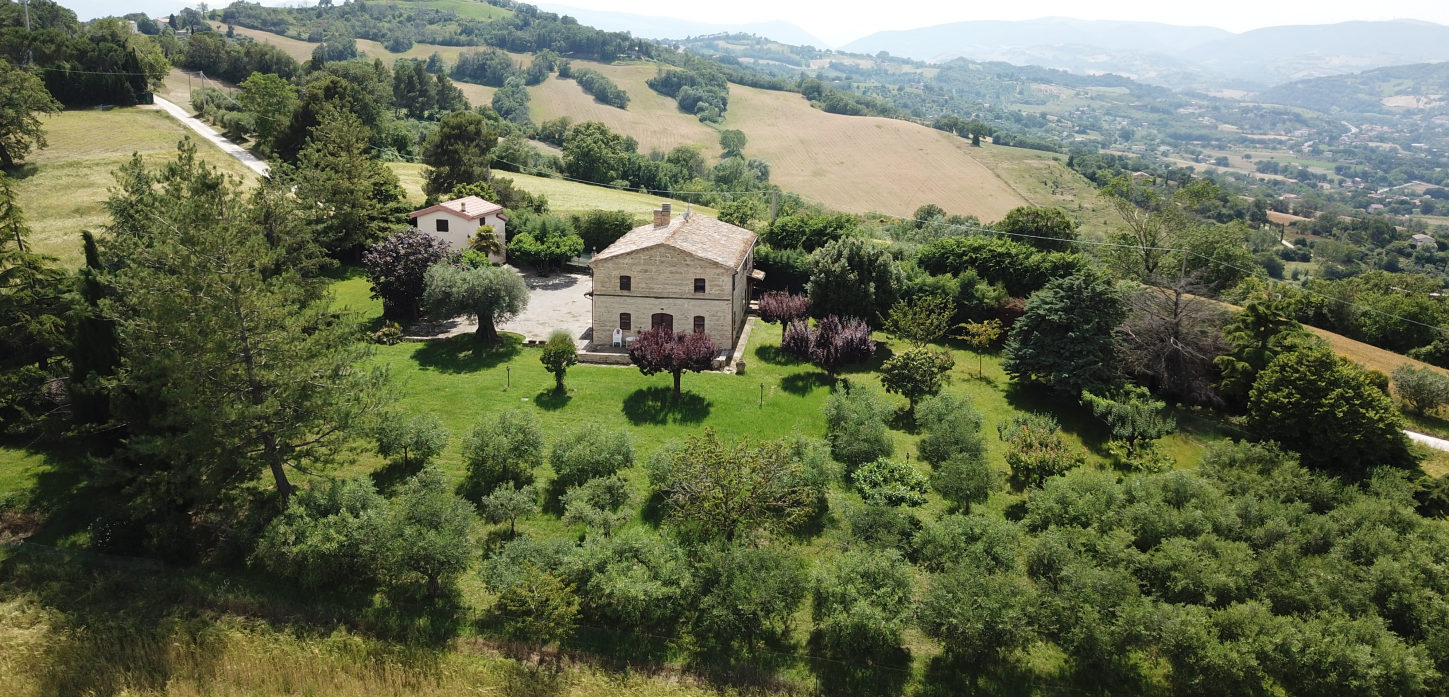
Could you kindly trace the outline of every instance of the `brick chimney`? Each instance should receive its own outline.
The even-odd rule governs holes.
[[[654,227],[659,228],[664,227],[669,225],[671,220],[671,204],[667,202],[663,202],[660,209],[654,211]]]

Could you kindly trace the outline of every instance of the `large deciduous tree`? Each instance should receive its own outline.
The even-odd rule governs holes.
[[[1277,441],[1299,452],[1305,464],[1360,475],[1379,465],[1402,465],[1411,461],[1398,414],[1388,396],[1371,382],[1363,370],[1324,347],[1313,347],[1283,353],[1273,360],[1258,376],[1249,395],[1248,412],[1249,425],[1260,436]]]
[[[887,250],[870,241],[855,237],[845,237],[829,243],[814,252],[810,259],[810,280],[807,286],[813,316],[824,317],[833,315],[864,317],[868,323],[878,322],[895,301],[901,282],[899,269]]]
[[[504,267],[461,268],[448,264],[437,264],[425,273],[424,305],[429,315],[441,319],[463,315],[475,317],[478,325],[475,335],[480,342],[491,344],[500,341],[496,325],[513,317],[526,308],[528,300],[528,289],[522,278],[511,269]]]
[[[663,372],[673,375],[673,394],[677,400],[681,393],[681,376],[684,371],[701,372],[710,369],[717,350],[714,341],[705,332],[675,333],[663,326],[641,332],[628,350],[629,358],[645,376]]]
[[[1125,275],[1147,283],[1156,283],[1160,278],[1162,265],[1183,233],[1192,225],[1194,218],[1192,209],[1213,195],[1214,187],[1209,183],[1199,183],[1179,189],[1170,195],[1165,195],[1154,188],[1150,182],[1127,177],[1118,177],[1101,189],[1101,195],[1118,212],[1128,230],[1113,235],[1111,240],[1122,245],[1113,256],[1116,267]]]
[[[1078,224],[1058,208],[1023,206],[1010,210],[1004,218],[993,226],[999,231],[1013,236],[1019,241],[1045,251],[1071,251],[1078,236]]]
[[[4,59],[0,59],[0,168],[9,169],[26,156],[33,147],[43,148],[47,146],[41,121],[36,114],[52,114],[60,111],[61,105],[50,94],[41,80],[32,73],[13,65]]]
[[[757,444],[721,442],[710,429],[702,437],[695,436],[660,453],[650,467],[650,478],[654,488],[663,494],[671,519],[703,539],[721,539],[730,544],[741,534],[760,527],[789,526],[808,516],[821,492],[816,479],[805,470],[809,465],[787,441]]]
[[[440,120],[437,129],[425,144],[422,160],[428,167],[424,173],[424,192],[431,197],[453,190],[460,185],[488,180],[491,160],[490,152],[497,142],[497,135],[480,115],[473,112],[460,111],[449,114]]]
[[[1002,368],[1017,381],[1039,383],[1076,396],[1082,389],[1108,386],[1116,381],[1116,355],[1112,331],[1127,315],[1122,300],[1109,278],[1092,272],[1083,272],[1064,278],[1053,280],[1029,298],[1024,315],[1013,327],[1003,353]]]
[[[585,243],[566,220],[552,216],[540,216],[530,228],[514,236],[508,246],[508,253],[513,261],[531,264],[543,276],[560,270],[572,259],[583,253]]]
[[[313,471],[331,462],[382,398],[382,374],[360,364],[368,352],[354,321],[337,315],[325,300],[325,282],[313,273],[315,250],[305,230],[275,208],[285,200],[270,186],[249,198],[241,183],[196,160],[195,147],[184,141],[178,159],[158,171],[147,171],[138,155],[118,172],[119,187],[108,202],[114,218],[109,256],[122,265],[109,279],[117,291],[101,305],[117,322],[121,361],[114,398],[115,418],[129,428],[128,455],[135,462],[136,504],[162,506],[175,501],[207,502],[269,472],[284,504],[293,489],[286,472],[291,468]]]
[[[417,319],[425,290],[425,276],[428,269],[446,260],[449,251],[447,243],[434,236],[412,228],[392,235],[368,248],[362,259],[367,278],[371,285],[372,297],[382,300],[384,317],[391,320],[407,322]]]
[[[254,116],[256,140],[264,148],[270,151],[277,136],[287,125],[298,103],[297,90],[289,81],[275,74],[254,73],[240,84],[241,92],[238,101],[246,111]]]

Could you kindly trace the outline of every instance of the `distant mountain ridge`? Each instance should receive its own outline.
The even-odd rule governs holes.
[[[1396,66],[1357,73],[1301,80],[1276,86],[1254,97],[1255,101],[1308,108],[1328,114],[1367,114],[1396,115],[1412,113],[1428,116],[1449,114],[1449,62]]]
[[[880,32],[847,44],[841,50],[870,54],[884,51],[903,57],[938,62],[957,57],[1043,65],[1081,73],[1113,72],[1168,87],[1202,89],[1227,86],[1260,89],[1294,80],[1367,70],[1386,66],[1449,60],[1449,26],[1411,20],[1270,27],[1237,34],[1209,27],[1188,27],[1142,22],[1115,22],[1049,18],[1019,22],[982,21],[946,24],[912,30]]]

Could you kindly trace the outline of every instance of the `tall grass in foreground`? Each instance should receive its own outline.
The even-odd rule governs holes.
[[[727,688],[705,689],[680,676],[614,672],[565,661],[556,668],[530,660],[511,658],[479,642],[464,642],[445,650],[408,648],[338,630],[327,636],[304,636],[288,628],[226,615],[214,621],[195,619],[164,628],[147,628],[114,621],[82,626],[60,611],[42,607],[34,598],[25,596],[0,601],[0,693],[12,697],[119,694],[141,696],[326,695],[330,697],[447,696],[479,694],[600,696],[624,694],[648,696],[723,695],[739,694]]]

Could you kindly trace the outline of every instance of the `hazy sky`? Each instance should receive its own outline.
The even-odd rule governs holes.
[[[943,0],[726,0],[683,2],[678,0],[550,0],[564,6],[651,15],[715,23],[731,23],[782,20],[791,22],[835,46],[880,30],[913,28],[974,19],[1018,20],[1054,16],[1088,19],[1138,20],[1175,24],[1216,26],[1237,32],[1272,25],[1330,23],[1353,20],[1417,19],[1449,25],[1449,3],[1444,0],[1377,0],[1370,2],[1339,0],[1218,0],[1210,2],[1186,2],[1182,0],[1024,0],[992,3]],[[61,0],[62,4],[75,10],[82,19],[138,11],[160,15],[191,4],[184,0]],[[229,5],[229,0],[212,0],[211,7]],[[273,0],[264,4],[285,4]]]

